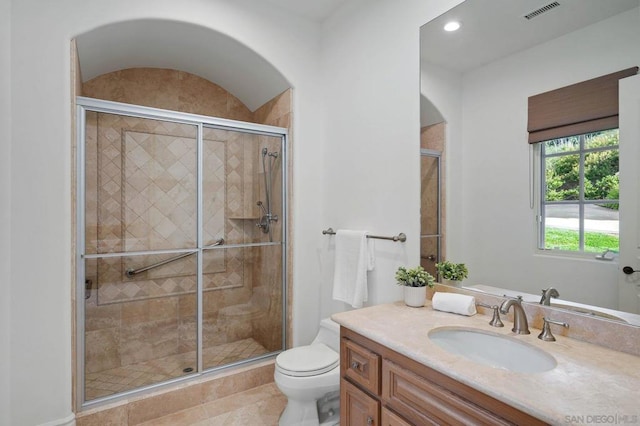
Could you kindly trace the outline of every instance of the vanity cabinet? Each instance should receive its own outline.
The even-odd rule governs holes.
[[[545,423],[527,414],[455,380],[348,329],[341,326],[341,426],[375,425],[392,426],[427,425],[544,425]]]

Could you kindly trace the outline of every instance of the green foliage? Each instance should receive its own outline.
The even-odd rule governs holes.
[[[436,263],[436,269],[439,274],[441,279],[445,279],[457,281],[461,281],[468,277],[468,271],[464,263],[455,263],[447,261]]]
[[[590,152],[585,155],[584,168],[584,199],[589,200],[618,199],[619,189],[619,153],[617,149]],[[577,153],[564,156],[547,158],[545,167],[546,201],[579,200],[580,170],[580,157]],[[618,146],[618,131],[608,131],[585,136],[587,148],[614,147]],[[576,150],[575,137],[546,142],[545,148],[548,153],[569,152]],[[604,207],[618,209],[617,204],[609,204]]]
[[[577,200],[579,197],[579,156],[575,155],[569,155],[561,157],[552,157],[547,159],[546,170],[546,180],[547,188],[546,197],[548,201],[571,200]]]
[[[418,266],[408,270],[404,267],[399,267],[395,275],[395,278],[398,285],[413,287],[426,287],[424,286],[434,287],[435,280],[433,276],[424,270],[422,266]]]
[[[619,185],[614,186],[609,192],[606,197],[608,199],[615,200],[619,200]],[[608,208],[610,209],[619,210],[619,203],[611,203],[609,204],[603,204],[602,207]]]

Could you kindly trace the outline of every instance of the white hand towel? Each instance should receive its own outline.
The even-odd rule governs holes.
[[[477,313],[475,303],[475,297],[456,293],[447,293],[437,292],[433,295],[432,302],[433,309],[469,316],[475,315]]]
[[[366,231],[338,230],[336,233],[335,267],[334,271],[333,294],[333,299],[347,303],[356,308],[361,308],[368,298],[367,277],[367,271],[373,270],[375,264],[373,246],[373,242],[368,239]]]

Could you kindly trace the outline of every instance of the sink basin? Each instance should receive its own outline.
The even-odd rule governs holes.
[[[451,353],[465,357],[473,361],[490,366],[515,372],[530,373],[538,373],[547,371],[556,367],[557,362],[551,355],[529,344],[508,336],[488,332],[483,330],[458,327],[441,327],[433,330],[429,333],[429,337],[432,342]]]

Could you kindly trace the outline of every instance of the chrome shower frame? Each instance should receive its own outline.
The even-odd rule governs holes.
[[[288,129],[279,127],[186,113],[82,97],[77,97],[75,102],[77,120],[76,175],[76,314],[76,340],[76,384],[75,397],[77,410],[82,410],[110,403],[179,383],[183,383],[227,369],[273,357],[286,348],[287,334],[288,292],[287,288],[288,220],[288,178],[287,174],[288,154]],[[86,254],[85,249],[85,174],[86,112],[93,112],[113,114],[192,125],[197,128],[197,248],[98,254]],[[197,258],[197,335],[197,369],[193,374],[85,402],[85,290],[85,260],[121,256],[161,254],[183,255],[196,254]],[[273,246],[281,246],[281,256],[282,316],[281,320],[282,334],[281,349],[264,355],[204,370],[202,360],[203,338],[202,328],[203,318],[203,308],[202,304],[203,290],[202,280],[203,268],[202,253],[207,250],[223,250],[234,248]],[[280,154],[282,169],[282,203],[281,207],[282,233],[280,241],[258,243],[219,245],[207,246],[203,239],[203,195],[202,191],[203,165],[203,137],[204,127],[280,138]]]
[[[427,259],[436,263],[440,262],[442,258],[442,178],[442,152],[436,150],[423,148],[419,151],[421,156],[432,158],[436,160],[437,168],[437,177],[436,175],[437,183],[437,217],[436,234],[421,234],[420,239],[436,238],[436,252],[435,259],[432,259],[431,256]]]

